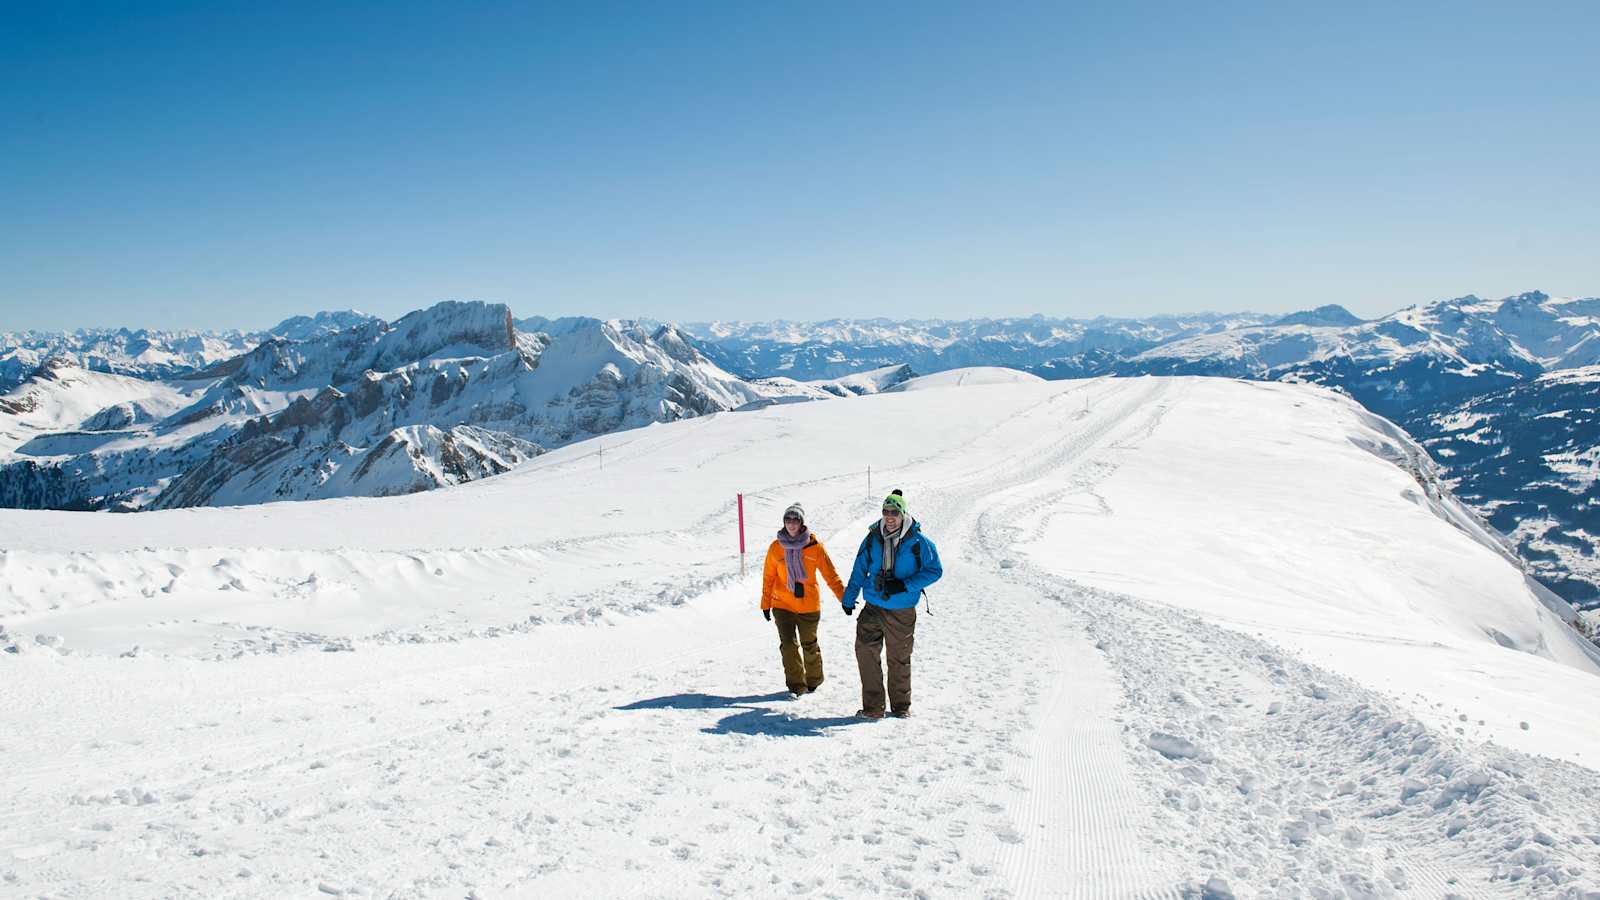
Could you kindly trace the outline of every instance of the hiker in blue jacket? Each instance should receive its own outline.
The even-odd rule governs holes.
[[[911,665],[917,605],[923,591],[943,575],[936,547],[910,515],[902,492],[896,488],[883,501],[880,520],[875,523],[860,545],[841,604],[847,616],[853,613],[858,594],[867,602],[857,622],[855,649],[862,682],[863,705],[856,715],[873,719],[885,716],[885,683],[880,658],[887,647],[889,714],[900,718],[911,715]]]

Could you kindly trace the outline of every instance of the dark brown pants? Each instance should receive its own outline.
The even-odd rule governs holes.
[[[855,648],[862,684],[862,708],[869,713],[885,712],[884,674],[880,664],[880,654],[887,648],[888,673],[887,696],[891,709],[896,712],[908,712],[911,705],[911,658],[913,649],[916,608],[886,609],[864,603],[858,617]]]
[[[796,613],[775,607],[771,612],[780,637],[780,652],[787,687],[791,692],[800,693],[816,689],[824,680],[822,658],[817,638],[820,613]]]

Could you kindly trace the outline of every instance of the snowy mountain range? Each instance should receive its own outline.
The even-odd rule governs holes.
[[[496,475],[553,447],[626,428],[713,413],[772,398],[827,398],[849,388],[774,380],[749,383],[712,365],[670,325],[648,329],[627,322],[578,319],[543,321],[539,331],[518,331],[505,305],[446,302],[391,322],[342,314],[290,320],[242,354],[168,375],[165,368],[145,368],[140,378],[85,369],[74,352],[52,356],[0,400],[0,505],[27,508],[128,510],[404,493]],[[856,377],[857,392],[872,389],[873,378]],[[135,366],[147,361],[136,356],[116,362]]]
[[[697,340],[707,356],[727,370],[749,377],[782,375],[801,380],[827,379],[901,363],[925,373],[972,366],[1000,366],[1023,369],[1087,354],[1131,355],[1181,338],[1270,322],[1272,317],[1247,313],[1230,315],[1205,313],[1185,316],[1160,316],[1141,319],[1098,318],[1089,320],[1035,317],[956,321],[834,320],[812,323],[784,322],[750,323],[728,322],[687,323],[682,330]]]
[[[1600,300],[1528,293],[1493,301],[1470,296],[1414,306],[1369,322],[1333,305],[1286,316],[1209,313],[1132,319],[836,320],[814,323],[663,323],[513,317],[505,306],[446,302],[390,323],[352,311],[297,317],[255,334],[89,331],[0,335],[0,375],[20,380],[0,397],[0,506],[120,510],[402,493],[492,476],[565,443],[644,424],[731,410],[884,391],[916,375],[976,366],[1016,367],[1048,378],[1188,374],[1318,383],[1337,388],[1403,426],[1439,458],[1446,479],[1496,527],[1513,536],[1538,575],[1576,603],[1600,606],[1600,569],[1595,551],[1595,425],[1586,412],[1600,405],[1600,385],[1590,372],[1600,360]]]
[[[292,317],[265,331],[248,333],[236,331],[179,331],[112,329],[82,329],[71,332],[0,332],[0,395],[14,389],[46,360],[67,360],[87,370],[145,378],[159,378],[191,372],[231,358],[272,337],[296,341],[308,340],[374,320],[371,316],[351,310]]]

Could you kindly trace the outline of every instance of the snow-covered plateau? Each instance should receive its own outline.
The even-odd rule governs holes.
[[[405,496],[165,510],[130,516],[0,509],[0,793],[0,897],[898,896],[957,897],[1600,897],[1600,659],[1573,626],[1573,609],[1529,577],[1503,540],[1453,497],[1425,452],[1390,423],[1327,387],[1186,376],[1041,382],[987,372],[913,379],[889,393],[697,416],[566,444],[496,477]],[[846,567],[888,488],[900,487],[946,565],[918,618],[912,718],[862,721],[849,618],[826,596],[820,634],[828,679],[815,694],[787,699],[772,626],[758,616],[759,573],[740,574],[736,495],[743,493],[751,561],[759,561],[786,505],[798,499],[837,563]]]

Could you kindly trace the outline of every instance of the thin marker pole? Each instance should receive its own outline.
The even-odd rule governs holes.
[[[746,566],[745,555],[746,551],[745,540],[743,496],[741,492],[737,496],[740,566],[741,579],[746,573]]]

